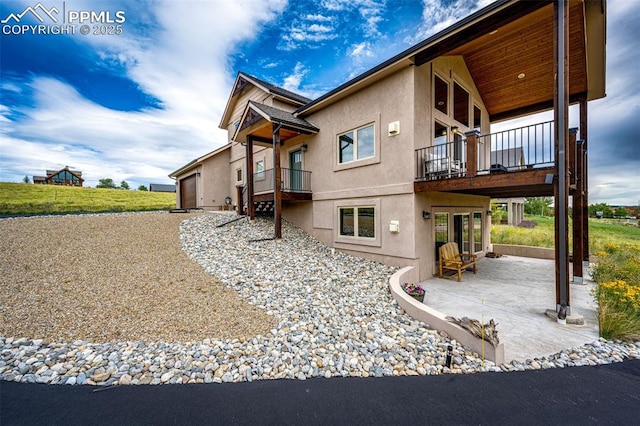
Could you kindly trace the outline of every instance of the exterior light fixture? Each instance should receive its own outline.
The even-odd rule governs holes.
[[[522,73],[518,74],[517,78],[520,79],[521,79],[525,78],[526,74],[525,73]]]
[[[491,210],[487,210],[486,215],[490,217],[492,216],[492,212]]]
[[[302,153],[303,152],[304,153],[305,151],[306,153],[308,149],[308,145],[307,144],[303,144],[300,149]]]
[[[424,211],[423,210],[422,215],[423,219],[430,219],[431,217],[431,216],[430,212]]]

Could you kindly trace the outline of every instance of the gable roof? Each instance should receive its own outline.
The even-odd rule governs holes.
[[[46,170],[46,174],[47,174],[46,178],[50,178],[55,175],[59,174],[61,172],[66,171],[68,172],[77,178],[81,181],[85,181],[82,177],[82,172],[80,171],[76,171],[70,170],[68,166],[65,166],[65,167],[59,170]]]
[[[237,75],[219,125],[220,128],[225,128],[226,123],[228,123],[235,104],[235,100],[245,87],[250,84],[259,88],[265,92],[272,95],[280,100],[292,105],[295,108],[308,103],[312,100],[305,97],[270,83],[264,81],[255,77],[239,71]]]
[[[225,145],[210,152],[190,161],[173,172],[168,175],[169,177],[174,178],[198,166],[208,159],[223,152],[231,147],[230,143]]]
[[[502,120],[553,107],[553,0],[498,0],[489,5],[312,101],[298,108],[293,114],[306,116],[326,107],[406,67],[423,65],[439,57],[458,54],[463,57],[487,107],[492,121]],[[582,0],[569,3],[570,8],[569,19],[571,45],[570,60],[570,87],[572,100],[583,95],[589,100],[598,99],[605,96],[605,59],[606,13],[605,0]],[[515,85],[516,76],[525,70],[515,71],[524,65],[531,66],[526,71],[527,77]]]
[[[242,134],[247,133],[244,131],[262,120],[282,125],[281,139],[286,140],[302,133],[307,134],[319,132],[319,128],[306,120],[293,115],[291,112],[256,102],[252,100],[248,101],[239,124],[232,137],[232,140],[236,140]],[[254,136],[270,140],[272,135],[271,127],[267,128],[263,124],[257,133],[253,132]]]
[[[257,86],[262,87],[266,91],[279,97],[290,101],[292,100],[300,104],[306,104],[312,101],[311,99],[288,90],[272,84],[265,81],[239,71],[238,77],[252,83]],[[238,89],[234,86],[234,91]]]

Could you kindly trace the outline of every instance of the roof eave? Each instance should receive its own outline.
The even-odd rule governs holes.
[[[406,62],[406,64],[413,64],[413,57],[421,51],[436,44],[440,43],[458,32],[464,28],[477,22],[487,17],[520,0],[497,0],[497,1],[455,23],[449,27],[439,32],[373,68],[339,86],[335,89],[299,108],[293,113],[303,115],[312,113],[323,108],[334,100],[344,97],[344,92],[349,92],[359,90],[361,86],[366,85],[385,75],[384,71],[394,66],[403,66],[402,62]]]

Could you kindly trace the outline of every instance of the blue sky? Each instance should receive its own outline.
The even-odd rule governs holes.
[[[125,17],[119,24],[123,34],[93,35],[94,23],[89,22],[90,34],[80,35],[81,23],[75,22],[75,34],[0,34],[0,181],[20,181],[24,176],[42,175],[45,170],[69,166],[83,171],[88,187],[105,177],[127,181],[133,186],[172,182],[167,175],[187,162],[226,143],[226,133],[217,128],[237,71],[242,71],[312,98],[317,97],[491,2],[487,0],[309,0],[116,1],[42,0],[39,11],[57,9],[59,18],[72,11],[102,12],[103,21]],[[640,90],[637,30],[640,26],[640,1],[608,0],[607,98],[590,103],[590,202],[633,205],[640,203],[640,132],[638,127]],[[36,8],[38,1],[5,1],[0,4],[0,21],[29,7]],[[40,23],[29,12],[20,19],[20,25]]]

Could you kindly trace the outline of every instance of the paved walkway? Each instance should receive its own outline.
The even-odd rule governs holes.
[[[553,260],[537,259],[509,256],[497,258],[486,258],[478,260],[477,273],[464,272],[460,284],[454,279],[433,278],[421,283],[426,289],[425,303],[445,314],[459,318],[465,316],[487,322],[492,318],[497,323],[498,336],[505,345],[505,358],[508,363],[514,359],[522,361],[556,353],[562,350],[592,342],[599,339],[597,320],[596,305],[590,290],[594,288],[594,283],[586,279],[584,284],[570,284],[570,304],[572,312],[584,316],[585,325],[561,325],[544,314],[547,309],[555,309],[555,265]]]
[[[123,386],[111,388],[98,388],[87,386],[55,386],[0,382],[0,422],[3,426],[16,425],[148,425],[244,424],[249,425],[339,425],[343,424],[454,425],[527,425],[556,424],[570,425],[599,424],[611,425],[635,424],[640,416],[640,359],[607,365],[509,373],[407,377],[314,379],[305,381],[271,380],[248,383],[211,385]]]

